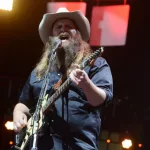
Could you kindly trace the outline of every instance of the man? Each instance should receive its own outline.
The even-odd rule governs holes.
[[[101,123],[100,114],[100,110],[108,101],[112,100],[112,93],[113,85],[111,72],[106,60],[101,57],[97,58],[92,66],[88,66],[83,70],[80,69],[80,65],[92,52],[88,43],[87,42],[90,36],[90,24],[86,17],[79,11],[70,12],[65,8],[61,8],[55,13],[48,13],[44,15],[39,27],[39,32],[41,39],[45,45],[43,56],[29,77],[24,87],[18,103],[15,107],[13,113],[14,130],[17,132],[27,125],[27,115],[30,114],[28,110],[35,106],[40,95],[41,89],[44,82],[44,78],[48,72],[50,77],[47,89],[47,94],[50,94],[50,91],[56,91],[55,87],[59,88],[58,84],[61,79],[66,79],[68,75],[72,82],[68,89],[66,89],[56,101],[52,112],[48,112],[49,116],[49,125],[45,132],[38,139],[38,150],[50,150],[48,149],[57,150],[98,150],[98,143]],[[56,41],[61,41],[56,50],[56,55],[51,62],[50,67],[48,66],[54,47],[59,43]]]

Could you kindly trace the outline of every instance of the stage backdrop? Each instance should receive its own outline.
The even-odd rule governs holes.
[[[130,7],[129,5],[115,5],[113,6],[103,6],[101,7],[97,6],[93,7],[91,21],[91,32],[90,45],[93,46],[116,46],[125,45],[126,41],[127,30],[128,26],[129,13]]]
[[[47,12],[50,13],[55,13],[58,9],[58,8],[62,7],[66,7],[69,11],[73,11],[80,10],[85,16],[86,12],[86,3],[84,2],[51,2],[47,3]]]
[[[91,26],[91,34],[90,41],[89,41],[91,46],[118,46],[125,45],[126,43],[126,38],[128,26],[129,13],[130,7],[129,5],[115,5],[111,6],[94,6],[92,9],[91,22],[90,20]],[[49,13],[54,13],[61,7],[65,7],[70,11],[80,10],[85,16],[86,14],[86,5],[88,5],[84,2],[50,2],[48,3],[47,4],[47,10],[45,10]]]

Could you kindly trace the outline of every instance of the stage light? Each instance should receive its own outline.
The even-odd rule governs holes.
[[[0,0],[0,9],[11,11],[12,9],[13,4],[13,0]]]
[[[110,143],[110,139],[106,139],[108,140],[105,142]]]
[[[141,142],[140,144],[139,142],[138,147],[141,148],[142,146]]]
[[[132,145],[132,141],[129,139],[124,139],[122,142],[122,147],[125,149],[129,149]]]
[[[6,129],[9,130],[13,130],[13,122],[11,121],[7,121],[5,124]]]
[[[13,145],[13,141],[9,141],[9,145]]]

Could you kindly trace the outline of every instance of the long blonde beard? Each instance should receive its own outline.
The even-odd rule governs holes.
[[[57,54],[53,61],[52,60],[51,68],[48,68],[49,60],[49,56],[51,55],[51,51],[54,46],[54,42],[56,39],[52,37],[50,37],[48,42],[46,44],[44,50],[44,52],[40,61],[37,65],[35,69],[37,78],[40,79],[49,71],[52,72],[60,71],[60,70],[63,65],[64,69],[63,71],[68,72],[70,72],[72,69],[73,64],[77,64],[80,65],[92,52],[88,43],[87,43],[81,39],[81,35],[79,33],[78,36],[70,42],[70,44],[62,49],[58,49],[57,52]]]

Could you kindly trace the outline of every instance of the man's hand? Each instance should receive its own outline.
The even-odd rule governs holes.
[[[70,73],[70,77],[73,82],[81,88],[84,88],[89,81],[90,80],[87,74],[84,70],[79,69],[79,66],[78,65],[74,65],[73,68],[72,72]]]
[[[19,111],[15,111],[13,114],[13,124],[14,130],[15,132],[19,132],[21,129],[27,125],[27,117],[23,112]]]

